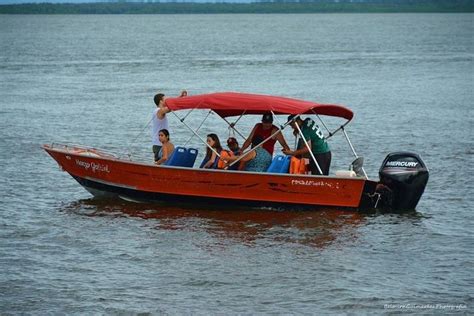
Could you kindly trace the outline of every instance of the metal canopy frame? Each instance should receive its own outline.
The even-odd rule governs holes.
[[[180,122],[190,130],[193,134],[185,144],[186,146],[194,136],[198,137],[204,145],[208,147],[211,151],[215,153],[217,157],[221,158],[221,155],[213,148],[208,144],[206,140],[201,137],[198,132],[211,113],[218,114],[214,111],[210,110],[204,119],[196,130],[189,126],[185,121],[189,114],[197,108],[190,110],[183,118],[179,117],[174,111],[170,111]],[[269,140],[279,133],[292,123],[298,118],[300,118],[302,114],[297,114],[295,117],[283,124],[279,124],[277,130],[268,137],[254,147],[241,154],[239,158],[232,162],[229,167],[237,163],[252,152],[259,148]],[[313,111],[313,114],[316,115],[328,133],[328,136],[324,139],[329,139],[341,130],[354,156],[357,158],[359,157],[356,152],[344,127],[351,121],[348,120],[333,131],[329,129],[322,119],[321,116]],[[221,117],[227,124],[229,129],[233,130],[244,139],[247,140],[245,136],[237,129],[235,127],[236,123],[247,113],[243,111],[236,121],[232,123],[225,117]],[[317,167],[322,176],[322,171],[308,143],[305,139],[299,126],[296,124],[299,136],[303,139],[306,147],[309,151],[311,158]],[[362,170],[366,179],[369,179],[363,167]],[[270,111],[279,123],[277,117],[273,111]]]

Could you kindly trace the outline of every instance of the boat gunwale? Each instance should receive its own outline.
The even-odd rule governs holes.
[[[162,165],[156,165],[152,163],[147,163],[131,160],[122,159],[115,155],[107,156],[100,156],[94,157],[81,153],[77,153],[71,152],[66,149],[56,148],[48,144],[44,144],[40,147],[47,151],[51,151],[63,154],[71,155],[85,158],[106,160],[132,165],[139,165],[145,167],[149,167],[171,169],[185,170],[201,172],[222,173],[222,172],[226,173],[244,175],[252,174],[259,176],[300,177],[322,180],[327,179],[338,179],[358,181],[375,181],[361,176],[352,177],[340,176],[335,175],[331,176],[306,174],[274,173],[270,172],[253,172],[233,170],[213,169],[208,169],[189,167],[185,167]],[[92,149],[100,152],[100,149],[85,146],[75,147],[75,145],[68,146],[70,145],[55,143],[58,145],[65,146],[64,148]],[[110,155],[107,152],[106,155]]]

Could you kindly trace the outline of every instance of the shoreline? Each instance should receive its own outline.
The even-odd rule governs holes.
[[[474,13],[474,1],[460,1],[442,1],[430,3],[406,4],[398,5],[394,4],[354,3],[127,3],[123,2],[105,3],[41,3],[0,5],[0,14],[279,14],[312,13]]]

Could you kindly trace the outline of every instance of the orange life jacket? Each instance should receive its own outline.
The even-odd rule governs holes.
[[[228,150],[224,150],[224,148],[220,153],[220,158],[218,159],[217,168],[218,169],[224,169],[227,165],[225,161],[223,160],[227,160],[227,158],[234,156],[233,152]]]
[[[290,166],[290,174],[306,174],[307,170],[306,159],[304,158],[299,159],[301,158],[292,157],[291,159]]]

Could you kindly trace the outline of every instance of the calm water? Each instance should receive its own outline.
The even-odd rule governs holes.
[[[0,313],[63,314],[119,313],[186,314],[377,314],[399,312],[418,314],[448,313],[465,314],[473,313],[473,159],[474,153],[472,104],[473,100],[474,14],[342,15],[199,15],[169,16],[0,16],[0,197]],[[192,94],[217,91],[238,91],[273,94],[347,105],[357,114],[348,131],[359,154],[365,157],[366,170],[374,179],[387,152],[403,150],[418,152],[430,169],[430,181],[416,212],[405,214],[361,214],[336,210],[291,213],[266,210],[185,209],[173,206],[96,201],[39,148],[42,143],[67,142],[88,145],[134,155],[138,159],[151,159],[147,123],[154,107],[151,97],[159,90],[174,96],[184,87]],[[331,142],[334,168],[346,168],[351,157],[343,138],[335,136]],[[170,116],[174,144],[187,142],[189,134]],[[223,139],[229,134],[215,116],[211,124],[201,130],[202,135],[216,130]],[[245,133],[257,119],[239,122]],[[204,115],[196,113],[191,125]],[[202,148],[194,137],[190,143]]]

